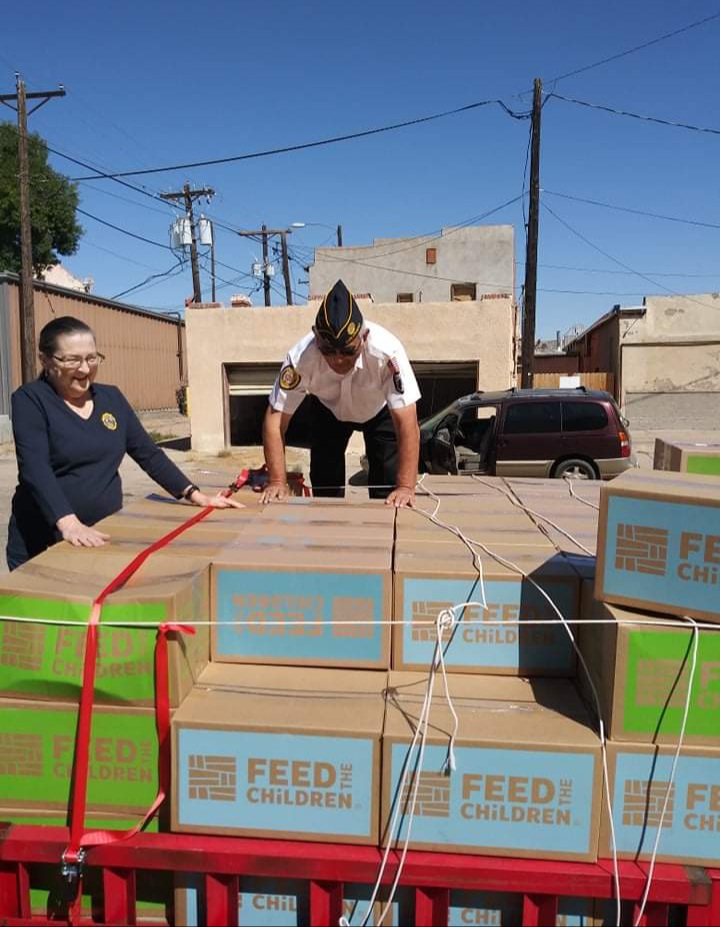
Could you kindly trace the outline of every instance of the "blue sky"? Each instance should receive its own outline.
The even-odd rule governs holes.
[[[482,100],[501,100],[516,113],[528,112],[536,76],[547,92],[648,116],[720,130],[718,111],[720,18],[578,74],[557,78],[720,12],[720,3],[610,0],[602,4],[565,0],[552,3],[414,0],[247,3],[240,0],[79,2],[63,5],[37,0],[29,8],[9,7],[3,12],[3,40],[0,46],[0,93],[14,92],[14,70],[21,70],[30,91],[66,85],[67,97],[51,101],[31,118],[31,126],[58,151],[107,172],[144,169],[245,154],[350,133],[437,113]],[[537,334],[546,337],[598,318],[614,304],[637,305],[644,295],[719,291],[720,189],[717,178],[720,135],[664,126],[549,97],[543,109]],[[481,215],[522,194],[530,125],[494,104],[428,123],[325,147],[239,162],[126,178],[151,194],[181,189],[184,181],[216,189],[215,198],[197,207],[215,219],[219,298],[254,289],[257,281],[246,276],[261,247],[232,231],[307,222],[290,236],[295,291],[302,296],[312,247],[333,241],[332,228],[342,222],[345,244],[368,244],[376,237],[424,235]],[[95,278],[95,293],[111,297],[175,266],[174,254],[81,216],[85,231],[80,250],[63,262],[75,275]],[[166,246],[174,212],[168,205],[110,180],[81,181],[81,209],[137,235]],[[188,264],[124,297],[138,305],[167,310],[180,308],[193,288]],[[525,275],[522,199],[484,221],[515,225],[519,284]],[[93,173],[53,154],[52,165],[73,178]],[[685,220],[672,221],[579,202],[569,196]],[[279,272],[273,301],[284,302]],[[209,298],[209,276],[203,271],[203,295]]]

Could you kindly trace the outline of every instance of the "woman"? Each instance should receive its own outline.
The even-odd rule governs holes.
[[[63,538],[75,546],[98,547],[110,538],[91,526],[122,508],[122,487],[118,469],[126,452],[164,489],[175,497],[202,506],[243,508],[239,502],[217,495],[210,497],[200,491],[152,441],[118,387],[93,384],[104,356],[98,352],[92,329],[82,321],[68,316],[55,319],[41,330],[38,349],[43,370],[38,380],[20,387],[12,396],[12,422],[18,465],[18,485],[14,496],[8,532],[7,561],[11,571]]]

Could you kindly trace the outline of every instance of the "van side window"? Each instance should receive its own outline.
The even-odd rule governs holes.
[[[570,432],[597,430],[605,429],[608,425],[608,418],[606,410],[602,404],[593,402],[562,402],[563,431]]]
[[[561,431],[560,402],[518,402],[508,405],[505,417],[504,434],[518,434],[557,433]]]

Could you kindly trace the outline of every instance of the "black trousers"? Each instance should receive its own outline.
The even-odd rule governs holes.
[[[398,456],[397,438],[392,418],[387,406],[371,419],[363,423],[338,420],[333,413],[314,396],[310,396],[311,447],[310,478],[314,497],[345,497],[345,452],[352,433],[359,430],[363,433],[369,468],[368,486],[370,498],[386,498],[395,486]]]

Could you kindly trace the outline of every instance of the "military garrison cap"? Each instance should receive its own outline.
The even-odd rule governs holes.
[[[354,298],[342,281],[338,280],[325,296],[318,311],[315,321],[315,332],[323,340],[335,347],[342,347],[355,339],[361,330],[363,323],[363,316]]]

